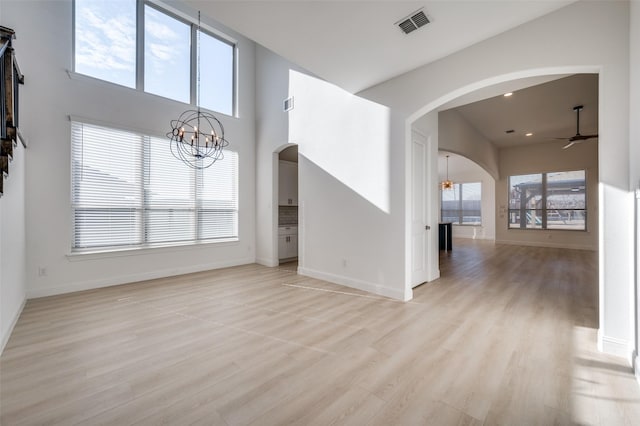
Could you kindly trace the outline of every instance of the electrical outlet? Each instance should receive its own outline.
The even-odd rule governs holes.
[[[342,267],[347,267],[347,261],[346,259],[342,259]]]
[[[47,276],[47,268],[43,266],[39,266],[41,267],[38,267],[38,275],[39,277],[43,277]]]

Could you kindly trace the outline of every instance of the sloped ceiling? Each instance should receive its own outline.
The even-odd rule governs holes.
[[[398,1],[316,1],[301,0],[277,1],[248,1],[184,0],[187,4],[317,75],[351,92],[355,93],[438,59],[570,4],[575,0],[497,0]],[[432,23],[406,35],[396,26],[396,22],[422,7]]]
[[[514,91],[512,96],[504,98],[503,93],[493,97],[454,108],[480,133],[499,148],[542,142],[557,142],[560,148],[568,142],[557,138],[568,138],[576,134],[576,114],[572,107],[583,104],[584,108],[580,114],[580,134],[598,134],[598,74],[577,74]],[[506,133],[507,130],[514,130],[514,133]],[[526,136],[530,131],[533,136]]]

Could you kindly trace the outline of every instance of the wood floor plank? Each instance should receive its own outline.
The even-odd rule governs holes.
[[[400,302],[296,274],[295,262],[274,268],[247,265],[38,299],[28,301],[0,359],[0,425],[64,425],[270,425],[293,424],[413,425],[418,424],[451,425],[640,425],[640,389],[626,361],[599,353],[596,348],[598,321],[597,253],[586,251],[497,245],[477,240],[455,240],[454,251],[441,253],[441,279],[415,288],[412,302]]]

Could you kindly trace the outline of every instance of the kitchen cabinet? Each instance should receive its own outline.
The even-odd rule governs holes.
[[[298,235],[296,226],[280,226],[278,232],[278,256],[280,260],[296,258],[298,255]]]
[[[293,162],[281,160],[279,162],[279,189],[278,204],[282,206],[298,206],[298,164]]]

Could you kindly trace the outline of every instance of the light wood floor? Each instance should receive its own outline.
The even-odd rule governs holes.
[[[212,425],[341,424],[364,425],[551,425],[555,424],[640,425],[640,390],[624,360],[599,354],[595,348],[597,323],[597,260],[594,252],[502,246],[460,239],[451,254],[442,254],[442,279],[414,289],[415,299],[405,304],[294,274],[294,267],[268,268],[252,265],[28,301],[0,361],[1,425],[124,425],[193,424]]]

